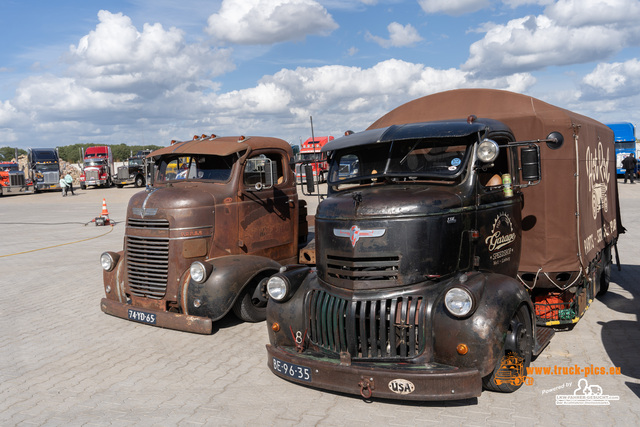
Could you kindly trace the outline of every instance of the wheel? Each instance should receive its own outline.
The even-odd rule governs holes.
[[[243,321],[248,322],[258,322],[266,320],[266,307],[267,303],[266,288],[268,277],[252,282],[258,284],[254,287],[251,283],[245,287],[238,297],[233,307],[234,314]]]
[[[80,186],[82,190],[85,190],[86,189],[86,185],[82,183],[81,182]]]
[[[492,373],[483,379],[483,384],[486,389],[499,392],[513,392],[520,388],[524,382],[526,375],[526,370],[529,366],[531,361],[533,345],[532,323],[529,311],[526,305],[522,304],[516,312],[511,320],[505,341],[505,345],[503,351],[503,355],[497,363]]]
[[[135,187],[142,187],[144,184],[144,178],[141,176],[137,176],[134,183]]]

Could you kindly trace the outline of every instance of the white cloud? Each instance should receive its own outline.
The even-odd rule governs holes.
[[[503,3],[512,8],[516,8],[521,6],[530,5],[538,5],[543,6],[551,4],[553,4],[555,0],[502,0]]]
[[[284,41],[301,40],[306,36],[312,34],[327,34],[339,27],[324,7],[314,0],[223,0],[220,10],[208,18],[208,24],[206,31],[219,41],[240,44],[266,45]]]
[[[154,98],[166,90],[186,81],[206,85],[203,79],[211,78],[233,69],[228,50],[214,50],[201,44],[186,44],[182,31],[175,28],[165,29],[159,24],[144,24],[142,32],[138,32],[129,17],[102,10],[98,13],[99,23],[96,28],[87,35],[81,38],[77,46],[71,46],[68,59],[71,63],[67,74],[77,79],[79,84],[96,91],[130,93],[146,98]]]
[[[418,0],[419,4],[424,11],[428,13],[441,13],[456,16],[474,12],[489,6],[491,4],[490,0]]]
[[[418,33],[416,29],[410,24],[404,26],[396,22],[391,22],[387,28],[389,32],[389,39],[384,39],[378,36],[374,36],[368,32],[366,34],[366,38],[373,41],[384,48],[395,47],[404,47],[413,45],[418,42],[424,40]]]
[[[597,98],[613,98],[636,97],[640,94],[640,60],[636,59],[632,59],[625,62],[607,63],[598,64],[595,70],[585,76],[582,81],[584,94],[585,98],[599,97]]]
[[[483,25],[482,31],[486,32],[485,37],[470,46],[470,55],[462,69],[487,76],[507,75],[512,73],[538,70],[550,66],[559,66],[591,62],[605,59],[627,46],[637,45],[640,40],[640,27],[634,24],[640,17],[640,2],[628,0],[561,0],[546,8],[544,15],[530,16],[512,20],[505,24],[488,23]]]

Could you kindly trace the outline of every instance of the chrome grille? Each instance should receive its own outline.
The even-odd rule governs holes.
[[[58,184],[60,179],[59,172],[44,172],[43,175],[43,183],[46,184]]]
[[[383,284],[391,284],[396,282],[398,278],[399,256],[381,257],[353,258],[336,256],[327,254],[326,271],[329,278],[351,281],[367,281],[386,282]]]
[[[94,170],[90,170],[85,172],[86,180],[99,180],[99,171]]]
[[[378,300],[347,300],[330,294],[321,290],[313,290],[308,296],[307,312],[309,316],[309,337],[312,343],[326,350],[337,353],[348,351],[352,358],[410,358],[423,353],[426,339],[425,328],[425,306],[422,297],[408,296]]]
[[[118,169],[117,175],[118,179],[124,180],[125,179],[129,178],[129,169],[124,167],[122,167]]]
[[[129,287],[133,295],[155,299],[161,299],[165,296],[167,285],[169,262],[169,237],[148,237],[125,235],[128,281]],[[154,229],[163,228],[168,230],[169,224],[167,220],[149,220],[128,218],[128,226]]]

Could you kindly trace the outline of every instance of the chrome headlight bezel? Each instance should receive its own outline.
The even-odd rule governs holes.
[[[469,290],[461,287],[453,287],[446,292],[444,299],[445,306],[451,315],[460,318],[468,317],[475,309],[475,299]]]
[[[191,264],[189,272],[191,279],[195,282],[200,284],[205,282],[208,278],[210,269],[209,270],[204,263],[200,261],[196,261]]]
[[[282,301],[289,297],[291,286],[287,278],[281,275],[275,275],[270,277],[267,283],[267,292],[270,298],[276,301]]]
[[[498,144],[494,141],[490,139],[485,138],[478,146],[476,156],[479,161],[483,163],[491,163],[495,161],[498,156],[499,152],[499,148]]]
[[[119,257],[118,255],[112,252],[103,252],[100,257],[100,262],[103,269],[104,270],[108,272],[112,271],[115,267],[118,261]]]

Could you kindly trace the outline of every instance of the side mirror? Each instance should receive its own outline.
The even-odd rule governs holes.
[[[313,169],[312,165],[308,164],[303,166],[306,181],[307,191],[312,194],[315,190],[315,186],[313,174]]]
[[[521,149],[521,171],[522,181],[529,182],[539,181],[541,178],[541,167],[539,146],[535,145]]]

